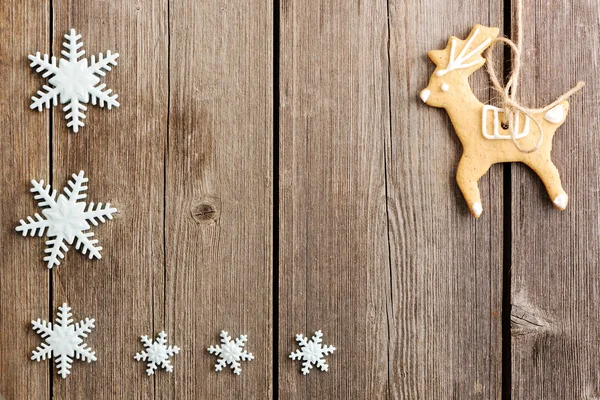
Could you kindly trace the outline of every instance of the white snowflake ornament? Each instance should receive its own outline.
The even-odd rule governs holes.
[[[46,243],[47,247],[44,252],[48,254],[44,258],[49,268],[60,264],[59,258],[64,259],[64,252],[69,251],[66,243],[71,245],[76,238],[75,248],[80,249],[84,255],[89,253],[89,258],[101,258],[100,251],[102,247],[96,246],[97,240],[93,240],[94,232],[85,232],[91,228],[89,223],[97,226],[99,222],[106,222],[105,218],[112,219],[112,214],[118,211],[108,203],[104,205],[99,202],[96,206],[91,201],[86,209],[86,202],[79,201],[88,197],[84,192],[88,187],[83,185],[89,180],[84,177],[84,172],[80,171],[78,175],[73,174],[68,186],[63,189],[64,193],[57,196],[57,190],[51,191],[50,185],[44,186],[44,181],[31,181],[33,187],[30,191],[37,194],[33,197],[38,201],[39,207],[47,207],[42,210],[43,217],[36,213],[34,218],[27,216],[28,223],[22,220],[16,230],[24,236],[41,236],[47,231],[46,235],[49,239]]]
[[[88,345],[84,343],[82,338],[86,338],[94,326],[95,319],[86,318],[73,326],[71,310],[65,302],[62,306],[58,307],[58,313],[54,325],[50,322],[43,321],[38,318],[37,321],[32,321],[34,331],[40,335],[45,341],[33,351],[31,359],[38,362],[49,358],[54,358],[59,375],[64,379],[70,374],[73,360],[73,357],[80,360],[89,362],[96,361],[95,353]]]
[[[120,54],[107,51],[106,56],[100,53],[97,60],[92,55],[88,64],[88,58],[78,59],[85,54],[84,50],[78,51],[84,44],[79,42],[81,35],[76,33],[75,29],[71,29],[69,34],[64,35],[66,40],[63,44],[65,49],[61,52],[64,57],[59,60],[58,65],[56,57],[50,57],[46,54],[42,57],[40,52],[28,57],[31,62],[30,66],[45,78],[50,77],[48,82],[51,86],[44,85],[42,89],[36,93],[39,97],[33,96],[30,108],[41,111],[44,106],[49,110],[51,102],[56,107],[60,96],[60,104],[67,104],[62,110],[66,113],[67,125],[76,133],[84,124],[86,106],[82,105],[91,101],[92,105],[106,106],[110,110],[113,106],[118,107],[117,95],[111,95],[112,89],[105,89],[106,84],[100,84],[100,77],[104,77],[111,67],[117,65],[116,60]]]
[[[305,375],[309,373],[313,367],[313,364],[323,371],[328,371],[329,367],[327,363],[324,359],[324,356],[331,354],[336,350],[335,347],[322,344],[323,333],[320,330],[315,333],[310,341],[301,334],[296,334],[296,339],[299,344],[301,349],[291,353],[289,357],[293,360],[303,360],[302,366],[303,364],[302,373]]]
[[[240,375],[241,371],[241,360],[253,360],[254,356],[243,349],[248,339],[247,335],[242,335],[233,340],[226,331],[221,331],[220,335],[221,339],[221,346],[211,346],[207,349],[210,354],[220,357],[215,365],[215,369],[218,373],[220,371],[229,364],[235,375]]]
[[[158,334],[158,338],[154,341],[150,340],[147,335],[141,336],[141,342],[143,343],[146,350],[136,354],[134,357],[136,361],[148,361],[148,368],[146,371],[149,376],[154,374],[160,365],[168,372],[173,372],[173,367],[170,362],[170,358],[179,353],[180,348],[176,346],[167,346],[167,335],[163,330]]]

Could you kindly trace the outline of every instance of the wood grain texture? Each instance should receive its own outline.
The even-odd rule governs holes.
[[[408,399],[464,399],[469,398],[492,399],[501,397],[501,336],[503,237],[503,199],[502,166],[495,166],[480,181],[484,214],[477,222],[471,215],[456,182],[456,169],[462,150],[445,110],[425,106],[418,97],[420,90],[426,87],[435,66],[427,57],[427,51],[445,48],[448,38],[453,35],[464,39],[475,23],[502,27],[502,3],[491,1],[458,2],[422,1],[417,8],[407,2],[391,0],[390,5],[390,57],[391,131],[385,138],[387,166],[391,290],[388,294],[390,313],[389,342],[390,397]],[[479,70],[471,79],[472,92],[484,103],[489,99],[487,74]]]
[[[563,2],[559,1],[526,2],[523,22],[524,32],[523,43],[525,52],[519,96],[525,105],[537,107],[548,104],[579,80],[587,82],[583,92],[570,100],[570,111],[565,123],[554,135],[552,157],[561,174],[563,186],[570,197],[568,209],[561,213],[554,208],[539,179],[526,166],[514,165],[512,174],[513,226],[512,294],[513,312],[512,355],[512,399],[592,399],[600,397],[600,378],[598,366],[600,362],[600,320],[598,311],[600,279],[598,260],[600,253],[599,227],[600,165],[598,154],[600,148],[598,106],[600,87],[598,80],[598,53],[600,42],[598,1]]]
[[[165,325],[183,349],[177,360],[177,374],[157,377],[157,397],[168,399],[272,399],[272,363],[273,149],[273,17],[272,2],[259,0],[226,2],[186,0],[170,4],[170,113],[166,168],[166,290]],[[226,330],[234,337],[247,333],[249,340],[245,348],[254,354],[256,360],[243,363],[241,376],[235,376],[229,368],[215,374],[216,357],[208,354],[207,347],[218,344],[220,330]]]
[[[31,352],[39,343],[39,337],[31,329],[30,320],[48,316],[49,274],[42,261],[44,240],[40,238],[24,238],[14,230],[20,220],[36,213],[36,203],[29,191],[32,176],[47,176],[49,169],[49,136],[48,115],[35,115],[29,108],[29,96],[37,90],[38,84],[37,79],[28,67],[27,54],[32,51],[48,49],[49,7],[38,7],[39,1],[0,2],[0,70],[0,124],[2,128],[0,144],[0,188],[0,304],[0,399],[37,398],[49,398],[49,387],[48,364],[30,362]],[[27,382],[27,393],[22,382]]]
[[[81,33],[87,57],[108,50],[121,53],[117,65],[102,80],[119,95],[121,106],[110,111],[88,104],[86,126],[76,134],[67,129],[62,110],[54,108],[52,133],[53,183],[60,190],[73,173],[84,170],[89,178],[87,201],[109,202],[120,211],[114,219],[93,229],[103,249],[102,260],[89,260],[74,248],[69,251],[64,262],[53,271],[53,312],[65,301],[72,307],[75,319],[95,317],[96,327],[85,341],[97,352],[98,361],[92,364],[76,361],[71,375],[65,381],[53,373],[55,397],[63,399],[81,399],[93,393],[104,399],[145,399],[154,397],[154,381],[145,374],[146,365],[133,360],[134,354],[143,349],[138,337],[145,334],[153,336],[164,327],[162,300],[164,268],[163,238],[164,218],[164,150],[166,141],[168,100],[168,71],[167,1],[149,0],[133,2],[125,0],[112,2],[55,0],[53,4],[54,21],[53,54],[60,54],[64,34],[72,27]]]
[[[474,24],[503,26],[502,1],[376,0],[370,2],[167,0],[53,0],[49,2],[0,1],[0,123],[3,128],[0,153],[0,399],[155,399],[272,399],[276,394],[283,399],[500,399],[502,387],[502,322],[503,270],[512,259],[511,357],[513,399],[600,399],[600,336],[598,259],[600,255],[600,183],[598,95],[599,11],[597,1],[562,2],[557,0],[525,2],[525,53],[519,97],[531,107],[547,104],[580,79],[587,82],[584,92],[571,100],[570,116],[555,135],[553,156],[571,201],[566,212],[555,211],[538,177],[522,165],[496,166],[480,181],[484,213],[477,222],[470,215],[454,178],[461,149],[445,111],[424,106],[417,98],[434,68],[425,53],[445,47],[449,35],[464,38]],[[82,34],[87,56],[110,50],[120,52],[119,65],[102,80],[120,96],[121,107],[110,111],[89,105],[85,127],[77,135],[68,131],[61,107],[40,113],[29,110],[29,98],[46,81],[28,67],[27,55],[35,51],[60,53],[63,36],[72,27]],[[88,200],[109,202],[121,211],[114,220],[93,229],[103,248],[103,259],[91,261],[72,248],[61,265],[49,273],[42,261],[45,238],[23,238],[13,230],[19,219],[38,211],[29,189],[30,179],[44,179],[59,190],[81,169],[89,176]],[[58,377],[52,361],[37,363],[28,360],[41,338],[31,330],[30,319],[51,317],[62,302],[72,305],[75,319],[96,317],[96,327],[86,340],[99,357],[93,365],[76,361],[68,380]],[[142,334],[154,336],[163,328],[183,351],[173,359],[174,373],[146,377],[144,364],[133,361]],[[289,360],[298,332],[310,336],[320,328],[337,351],[327,358],[331,370],[302,376],[300,363]],[[219,342],[219,331],[249,335],[248,349],[257,359],[243,364],[240,378],[228,369],[215,374],[215,360],[205,349]],[[279,93],[274,93],[274,16],[280,24]],[[491,100],[487,75],[481,70],[470,82],[481,101]],[[280,204],[273,204],[273,174],[278,173]],[[279,127],[274,127],[274,95],[279,97]],[[274,140],[279,140],[279,167],[275,168]],[[273,328],[278,330],[278,355],[274,355]],[[279,297],[273,310],[273,284],[278,285]],[[273,266],[273,251],[279,251],[279,265]],[[279,227],[274,231],[273,212],[278,213]]]
[[[387,35],[387,10],[385,1],[361,2],[323,2],[310,0],[305,2],[281,1],[280,96],[280,216],[279,357],[279,397],[283,399],[318,398],[358,399],[387,398],[388,392],[389,279],[390,272],[386,216],[385,177],[385,136],[389,134]],[[295,335],[299,333],[310,336],[319,329],[324,332],[324,342],[339,349],[327,359],[331,369],[326,374],[316,369],[305,378],[300,372],[301,364],[287,357],[297,346]]]

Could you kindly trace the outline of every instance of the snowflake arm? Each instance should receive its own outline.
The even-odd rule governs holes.
[[[40,319],[32,322],[34,331],[41,336],[44,342],[34,350],[31,359],[38,362],[47,358],[54,358],[58,373],[62,378],[66,378],[71,372],[73,357],[89,362],[96,361],[95,353],[90,348],[81,338],[85,338],[94,326],[94,319],[88,318],[72,326],[73,321],[70,307],[68,307],[66,303],[59,307],[55,324],[49,323]]]
[[[70,369],[72,368],[72,361],[74,361],[65,354],[61,354],[57,356],[56,355],[55,360],[56,366],[58,370],[58,374],[64,379],[71,373]]]
[[[83,121],[86,117],[83,111],[87,111],[87,107],[80,103],[79,98],[73,97],[69,102],[62,110],[66,113],[65,118],[68,122],[67,123],[67,127],[72,128],[74,133],[78,132],[80,127],[84,127],[85,125]]]
[[[102,208],[103,204],[99,202],[94,210],[94,204],[92,201],[88,206],[87,210],[84,213],[85,219],[91,222],[94,226],[98,226],[98,220],[103,223],[107,222],[106,221],[105,217],[112,221],[112,215],[118,211],[115,207],[110,207],[110,202],[103,206]]]
[[[72,174],[72,178],[68,182],[68,186],[63,189],[64,193],[68,199],[70,205],[72,205],[78,202],[78,200],[84,200],[87,196],[84,192],[89,188],[83,184],[87,183],[90,180],[84,176],[84,171],[80,171],[79,174]]]
[[[302,350],[296,350],[296,351],[291,353],[290,356],[291,359],[294,360],[298,360],[302,359],[303,355],[303,354]]]
[[[65,34],[64,36],[67,41],[63,43],[64,50],[61,51],[61,54],[68,60],[72,62],[76,62],[79,58],[85,54],[85,50],[78,51],[84,44],[79,42],[82,36],[76,33],[75,29],[71,29],[69,34]]]
[[[83,360],[81,361],[86,361],[89,363],[97,360],[96,356],[94,351],[91,351],[91,349],[87,344],[83,343],[75,348],[74,350],[76,359]]]
[[[52,323],[50,322],[44,321],[39,318],[37,320],[33,320],[31,321],[34,331],[40,335],[41,337],[45,339],[47,337],[52,334]]]
[[[62,304],[64,305],[59,306],[56,321],[57,324],[63,327],[69,326],[73,321],[72,317],[71,308],[65,303]]]
[[[89,232],[85,233],[81,232],[77,232],[75,235],[76,239],[77,239],[75,247],[77,250],[81,250],[81,251],[85,256],[89,251],[89,259],[95,258],[100,259],[101,257],[100,251],[102,250],[102,246],[95,246],[98,241],[89,239],[94,236],[93,232]]]
[[[29,191],[33,193],[37,193],[34,197],[35,200],[38,200],[38,207],[56,207],[56,197],[57,191],[53,190],[50,194],[51,186],[49,185],[44,186],[44,181],[37,182],[35,179],[31,181],[33,187]]]
[[[43,251],[48,255],[43,258],[43,261],[47,262],[48,269],[51,269],[55,266],[61,265],[59,259],[64,259],[65,255],[68,250],[68,248],[64,242],[66,237],[59,235],[47,241],[46,242],[47,248]]]
[[[255,356],[243,349],[248,339],[247,335],[242,335],[234,340],[233,342],[227,331],[221,331],[220,335],[222,346],[211,346],[207,349],[210,354],[215,355],[219,357],[215,365],[215,371],[219,372],[229,364],[235,375],[240,375],[242,370],[241,365],[239,361],[244,360],[244,361],[253,360]]]
[[[39,90],[37,93],[38,97],[32,96],[32,103],[30,106],[31,109],[36,109],[41,112],[44,107],[48,109],[50,108],[50,104],[52,101],[52,105],[57,106],[58,102],[59,89],[43,85],[43,90]]]
[[[52,357],[52,348],[46,343],[41,343],[32,353],[32,355],[31,360],[36,361],[42,361]]]
[[[37,109],[38,111],[42,111],[43,107],[49,109],[51,101],[55,107],[58,103],[58,96],[60,92],[58,88],[45,85],[43,85],[43,90],[36,91],[39,97],[32,96],[32,103],[30,106],[31,109]],[[56,58],[52,57],[49,61],[49,55],[40,56],[40,52],[36,52],[35,56],[29,55],[28,57],[31,62],[30,65],[33,68],[45,78],[58,73],[59,69],[56,63]]]
[[[112,89],[103,90],[106,86],[106,84],[102,84],[98,86],[90,88],[90,92],[92,104],[95,105],[99,102],[99,107],[104,107],[106,103],[108,109],[111,110],[113,106],[118,107],[120,106],[119,102],[117,101],[118,95],[109,95],[112,93]]]
[[[140,338],[146,350],[135,354],[134,359],[138,361],[148,361],[146,372],[148,376],[153,375],[158,368],[160,366],[168,372],[173,372],[173,367],[169,359],[180,352],[180,348],[176,346],[167,346],[167,334],[162,330],[158,335],[157,339],[154,342],[145,335]]]
[[[46,78],[57,73],[59,69],[56,62],[56,57],[49,57],[46,53],[42,59],[40,51],[33,55],[29,55],[28,58],[31,62],[30,67],[35,69],[36,73],[41,73],[43,78]]]
[[[75,324],[75,334],[82,337],[87,337],[87,336],[95,326],[95,319],[93,318],[85,318],[85,320],[81,320],[80,322]]]
[[[44,233],[49,225],[48,221],[43,219],[37,212],[34,216],[35,216],[36,220],[29,216],[27,218],[28,223],[21,219],[20,224],[16,229],[18,232],[22,232],[23,237],[28,235],[33,236],[37,235],[41,237]]]
[[[106,75],[105,71],[111,71],[112,69],[111,65],[116,67],[117,63],[116,60],[119,56],[118,52],[113,54],[110,50],[106,52],[106,57],[103,56],[103,53],[99,53],[98,62],[92,54],[90,61],[90,66],[88,67],[88,71],[94,74],[102,76]]]

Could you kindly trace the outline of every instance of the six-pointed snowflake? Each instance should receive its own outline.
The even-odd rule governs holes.
[[[95,352],[91,350],[83,340],[94,326],[95,320],[87,318],[72,326],[73,321],[70,306],[69,308],[66,303],[58,308],[58,312],[55,324],[38,319],[37,321],[32,321],[33,329],[45,340],[33,353],[31,359],[37,361],[46,360],[47,357],[54,358],[60,376],[64,379],[69,375],[73,360],[73,355],[77,359],[88,362],[96,361]]]
[[[323,371],[328,371],[329,367],[327,363],[324,359],[324,356],[331,354],[336,350],[335,347],[331,346],[323,345],[322,342],[323,333],[319,329],[314,335],[310,341],[301,334],[296,334],[296,339],[302,349],[291,353],[289,357],[293,360],[303,360],[302,366],[303,364],[302,373],[305,375],[309,373],[313,367],[314,364]]]
[[[106,75],[106,71],[111,71],[111,65],[117,65],[116,60],[120,54],[107,51],[106,58],[101,52],[97,59],[92,55],[89,64],[87,58],[78,59],[85,54],[84,50],[78,51],[84,44],[79,42],[81,35],[77,34],[75,30],[71,29],[70,33],[65,35],[66,41],[62,45],[66,48],[61,52],[64,57],[60,59],[58,65],[56,57],[50,57],[46,54],[42,57],[40,52],[28,57],[31,62],[30,66],[45,78],[51,77],[48,82],[51,86],[44,85],[42,90],[37,92],[38,97],[32,96],[31,109],[37,109],[41,111],[44,106],[49,109],[51,103],[57,107],[59,95],[61,104],[68,104],[62,109],[66,114],[67,124],[76,134],[80,127],[84,127],[84,122],[86,107],[82,104],[90,102],[94,105],[99,104],[101,108],[106,105],[109,110],[114,106],[118,108],[117,95],[111,95],[112,89],[105,89],[106,84],[100,84],[100,78]]]
[[[222,345],[212,346],[207,349],[209,353],[220,357],[215,365],[216,372],[220,371],[229,364],[235,375],[240,375],[241,371],[241,367],[240,360],[253,360],[254,356],[243,349],[248,339],[247,335],[242,335],[233,341],[226,331],[221,331],[220,336]]]
[[[77,238],[75,249],[81,249],[83,254],[89,253],[89,258],[101,258],[100,251],[103,247],[95,246],[98,240],[92,240],[93,232],[83,232],[91,228],[88,221],[97,226],[99,221],[104,223],[107,219],[112,219],[112,214],[118,211],[107,203],[103,208],[102,202],[96,205],[92,202],[87,207],[85,202],[80,201],[88,196],[83,192],[88,188],[84,185],[89,179],[84,177],[84,172],[80,171],[78,175],[73,174],[72,178],[64,189],[64,194],[60,194],[56,199],[57,190],[51,191],[50,185],[44,186],[44,181],[31,181],[33,187],[30,191],[37,194],[33,197],[38,201],[39,207],[48,207],[42,210],[43,217],[36,213],[34,218],[27,216],[28,223],[20,219],[20,225],[15,229],[25,236],[28,234],[42,236],[46,230],[49,239],[46,243],[47,247],[44,252],[48,254],[44,258],[49,268],[60,264],[59,260],[64,258],[64,252],[68,251],[66,243],[71,244]]]
[[[158,334],[158,338],[154,341],[151,340],[145,335],[141,337],[141,342],[143,343],[146,350],[136,354],[134,357],[136,361],[148,361],[148,368],[146,371],[149,376],[153,375],[158,366],[162,366],[167,372],[173,372],[173,367],[170,362],[170,358],[179,352],[180,348],[176,346],[167,346],[167,335],[163,330]]]

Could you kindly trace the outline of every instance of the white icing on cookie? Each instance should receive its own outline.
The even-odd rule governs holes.
[[[500,112],[504,112],[504,109],[489,105],[484,105],[482,109],[482,134],[486,139],[495,140],[511,140],[511,134],[501,134],[499,131],[500,120],[499,115]],[[530,132],[530,119],[526,117],[524,126],[522,132],[518,132],[518,127],[520,126],[520,113],[516,111],[514,119],[514,127],[517,131],[513,133],[516,140],[526,137]],[[487,132],[487,115],[491,110],[493,114],[493,133],[491,134]]]
[[[562,104],[560,104],[545,113],[544,118],[545,120],[551,123],[557,124],[563,121],[564,117],[564,108]]]
[[[473,50],[467,54],[465,54],[472,43],[479,33],[479,28],[477,28],[456,58],[455,55],[456,40],[452,40],[451,43],[450,59],[446,68],[438,71],[435,75],[442,76],[451,71],[459,69],[465,69],[486,61],[480,59],[470,62],[466,62],[472,57],[477,54],[480,54],[484,49],[488,47],[491,42],[491,38],[488,38]]]
[[[557,208],[561,209],[559,210],[563,210],[566,208],[568,200],[568,196],[564,193],[559,195],[553,201]]]
[[[478,202],[477,202],[472,205],[472,211],[475,216],[475,217],[479,217],[482,213],[482,204]]]

